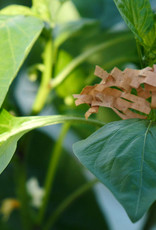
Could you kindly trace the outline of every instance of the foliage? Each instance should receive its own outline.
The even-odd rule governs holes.
[[[103,111],[97,116],[102,117],[101,122],[97,118],[86,120],[81,117],[85,108],[76,109],[73,102],[72,93],[78,93],[86,84],[94,82],[93,72],[94,66],[98,64],[109,70],[116,65],[122,68],[128,63],[132,63],[139,67],[139,62],[136,52],[135,40],[128,29],[115,30],[114,20],[110,21],[110,15],[106,14],[110,30],[103,21],[102,9],[104,10],[108,2],[99,0],[97,4],[101,4],[101,8],[96,15],[92,16],[91,5],[93,10],[95,2],[91,3],[88,13],[88,18],[83,17],[82,5],[71,1],[45,0],[40,1],[34,0],[31,7],[13,4],[8,6],[0,11],[0,85],[1,89],[0,102],[0,173],[4,170],[10,161],[12,162],[1,175],[2,182],[15,189],[14,195],[4,187],[0,193],[3,198],[14,196],[20,203],[19,211],[20,215],[20,222],[18,212],[10,217],[7,223],[0,221],[1,229],[51,229],[85,229],[109,229],[108,224],[101,212],[91,189],[97,180],[87,182],[82,169],[71,155],[64,150],[63,145],[64,138],[68,132],[75,136],[86,137],[96,130],[89,138],[74,145],[74,151],[83,164],[91,170],[114,194],[124,207],[132,221],[137,221],[146,211],[155,199],[153,183],[155,174],[153,161],[154,157],[154,140],[155,124],[148,121],[136,120],[121,121],[108,124],[96,131],[99,126],[103,126],[108,119],[113,120],[114,113],[107,110],[103,116]],[[154,16],[148,0],[140,0],[131,5],[128,0],[114,1],[122,16],[134,34],[137,41],[137,46],[141,63],[152,65],[155,60],[155,25]],[[44,196],[38,211],[31,207],[30,197],[26,188],[27,179],[36,175],[44,186]],[[33,129],[59,123],[64,123],[57,138],[55,130],[52,140],[40,131],[36,132],[31,132],[23,137],[17,145],[18,140],[25,134]],[[25,95],[28,88],[24,81],[24,76],[29,77],[29,82],[33,90],[33,97],[30,92]],[[86,192],[80,203],[75,203],[72,210],[67,210],[68,206]],[[31,106],[24,115],[26,101],[30,96]],[[134,185],[134,176],[137,177],[134,190],[134,194],[130,194],[130,187]],[[22,95],[15,97],[19,91],[19,82],[22,82]],[[112,1],[109,7],[115,11],[119,20],[121,20]],[[48,116],[37,116],[41,113],[46,115],[50,109],[54,115]],[[17,116],[11,115],[8,111],[13,111]],[[12,80],[17,76],[11,88]],[[73,219],[73,224],[70,217],[72,213]],[[45,144],[41,143],[44,138]],[[122,177],[124,182],[120,183]],[[139,15],[139,20],[135,19]],[[12,157],[16,150],[13,160]]]
[[[150,206],[156,199],[155,194],[155,174],[154,164],[155,160],[155,140],[154,136],[155,130],[155,124],[147,120],[135,119],[128,119],[128,120],[109,123],[97,131],[85,140],[79,142],[74,145],[74,151],[80,160],[90,170],[110,189],[126,210],[131,220],[135,222],[143,216]]]
[[[143,216],[151,205],[155,200],[155,181],[153,180],[155,177],[154,161],[155,151],[155,141],[154,136],[155,130],[155,117],[152,118],[154,122],[131,119],[124,121],[110,123],[99,130],[85,140],[74,145],[74,152],[83,164],[107,186],[112,192],[123,206],[131,219],[134,223]],[[121,14],[139,42],[138,45],[144,47],[144,54],[149,65],[154,64],[153,60],[146,56],[151,52],[155,52],[153,48],[156,37],[154,20],[154,16],[149,1],[118,1],[114,0]],[[141,56],[141,61],[143,61],[143,57]]]
[[[123,18],[127,24],[134,34],[140,45],[144,47],[146,57],[144,58],[147,59],[145,64],[152,64],[151,61],[154,63],[156,59],[152,60],[151,59],[155,58],[155,54],[156,52],[155,48],[156,34],[156,25],[154,19],[154,14],[153,14],[149,0],[136,1],[130,2],[131,1],[114,0],[114,1],[118,8]]]
[[[38,37],[43,27],[43,22],[33,17],[15,16],[14,17],[10,16],[4,16],[6,15],[2,16],[1,15],[0,21],[1,29],[0,34],[1,32],[1,39],[2,39],[0,44],[1,54],[0,58],[1,66],[0,71],[1,79],[0,77],[1,91],[0,106],[1,106],[3,102],[8,90],[10,85],[17,73],[20,67],[34,43]],[[4,60],[4,56],[8,57],[6,58],[8,59]],[[19,46],[19,44],[20,43],[23,45]]]

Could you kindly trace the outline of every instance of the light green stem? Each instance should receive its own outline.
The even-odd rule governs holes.
[[[49,40],[46,45],[45,50],[43,54],[43,56],[44,70],[42,74],[40,86],[36,97],[33,105],[32,112],[34,114],[38,114],[42,109],[44,105],[48,95],[50,91],[50,80],[52,76],[53,57],[53,48],[52,39],[49,39]]]
[[[52,190],[54,179],[56,172],[59,161],[61,155],[62,145],[65,137],[69,129],[70,125],[69,123],[65,123],[62,128],[60,135],[56,143],[53,153],[52,153],[50,161],[48,170],[46,179],[44,188],[45,192],[44,198],[43,201],[39,214],[39,219],[38,223],[41,224],[42,224],[43,220],[45,216],[46,210],[48,203],[50,195],[50,194]]]
[[[71,125],[78,124],[78,122],[89,124],[97,126],[101,126],[105,125],[105,123],[97,120],[89,119],[87,120],[83,118],[66,116],[56,115],[54,116],[48,116],[24,117],[20,117],[14,118],[18,123],[16,124],[18,124],[16,128],[2,133],[1,135],[0,133],[0,143],[17,134],[20,134],[21,132],[21,135],[27,132],[36,128],[57,124],[61,123],[70,122],[73,124]],[[11,116],[10,115],[10,118],[13,118]],[[8,116],[8,113],[7,114]]]
[[[94,185],[99,181],[96,179],[93,180],[83,185],[79,188],[73,193],[66,198],[57,208],[54,213],[52,213],[51,217],[50,217],[45,226],[44,230],[48,230],[52,229],[53,226],[62,213],[71,205],[73,201],[74,201],[86,192],[94,186],[92,185]]]
[[[124,37],[125,38],[121,37],[103,43],[96,46],[81,54],[72,61],[71,61],[69,65],[65,67],[65,69],[57,76],[53,79],[52,79],[50,84],[52,88],[56,87],[65,80],[68,75],[78,66],[88,58],[94,54],[115,45],[118,43],[122,42],[129,39],[130,37],[130,35],[129,34]]]
[[[35,128],[42,127],[50,125],[58,124],[67,122],[71,122],[73,126],[75,124],[82,123],[89,124],[97,126],[102,126],[106,124],[102,121],[97,120],[93,119],[87,119],[79,117],[70,116],[62,115],[53,115],[51,116],[35,116],[23,117],[19,117],[17,118],[19,122],[21,121],[23,124],[19,128],[12,132],[12,134],[16,134],[16,132],[18,133],[22,131],[29,130],[31,130]],[[2,141],[2,136],[4,136],[7,134],[5,132],[4,135],[2,134],[0,135]]]

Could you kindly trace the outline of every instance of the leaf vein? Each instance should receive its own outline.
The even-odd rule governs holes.
[[[140,202],[141,198],[142,189],[143,179],[143,169],[144,165],[145,149],[146,141],[149,130],[152,123],[152,122],[151,120],[146,130],[144,138],[143,147],[142,155],[141,160],[140,175],[140,181],[139,185],[140,183],[138,197],[136,205],[136,208],[135,217],[137,216]]]
[[[11,37],[9,29],[7,25],[6,24],[6,28],[8,36],[8,41],[10,49],[13,62],[13,68],[15,72],[16,66],[16,61],[13,49],[11,41]]]

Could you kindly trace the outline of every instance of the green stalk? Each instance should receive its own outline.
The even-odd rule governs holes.
[[[29,197],[27,193],[26,186],[26,171],[25,166],[21,163],[17,162],[15,166],[16,166],[15,172],[16,180],[16,194],[18,199],[20,203],[20,207],[19,212],[20,210],[20,216],[22,224],[23,230],[31,229],[33,225],[33,222],[32,217],[30,212],[29,201]]]
[[[44,230],[49,230],[53,228],[51,227],[53,227],[55,223],[63,212],[78,198],[94,186],[98,181],[99,180],[95,179],[83,185],[79,188],[73,193],[66,198],[57,208],[54,213],[53,212],[51,216],[48,220],[46,225],[45,226]]]
[[[21,135],[27,132],[36,128],[62,123],[69,122],[73,123],[71,124],[73,125],[78,123],[78,122],[95,125],[96,126],[101,126],[105,125],[105,123],[97,120],[89,119],[87,120],[83,118],[66,116],[56,115],[54,116],[48,116],[24,117],[20,117],[16,118],[16,121],[20,123],[17,124],[21,124],[14,129],[12,129],[0,135],[0,141],[1,143],[11,137],[17,134],[21,134]],[[11,119],[11,116],[10,117]]]
[[[140,63],[140,67],[143,68],[144,67],[142,53],[141,48],[139,43],[137,39],[136,40],[136,45],[139,58]]]
[[[20,142],[16,151],[16,156],[14,159],[14,178],[16,190],[17,199],[19,200],[20,204],[20,210],[19,208],[23,230],[32,229],[33,223],[33,214],[30,205],[30,198],[28,193],[26,189],[26,183],[27,179],[26,170],[26,165],[27,161],[26,159],[27,155],[27,151],[29,146],[30,135],[28,136],[27,136],[21,141]]]
[[[44,190],[45,188],[45,193],[42,205],[40,209],[38,223],[41,225],[45,216],[46,210],[47,208],[50,195],[50,194],[52,190],[54,179],[56,172],[59,161],[61,155],[62,145],[65,137],[69,129],[70,125],[70,123],[65,123],[62,128],[60,135],[57,142],[56,143],[53,153],[52,153],[50,161],[49,166],[45,183]]]
[[[43,58],[44,70],[42,74],[40,86],[36,97],[33,106],[32,110],[32,114],[38,114],[42,109],[45,104],[45,102],[50,91],[51,90],[49,85],[52,76],[53,58],[53,48],[52,39],[50,38],[46,45],[45,50],[43,54]]]
[[[51,116],[35,116],[23,117],[19,117],[17,118],[19,122],[21,121],[23,124],[19,127],[14,130],[13,129],[11,134],[14,135],[22,131],[31,130],[35,128],[43,127],[45,126],[52,125],[69,122],[73,124],[72,125],[80,123],[83,123],[93,125],[100,127],[106,124],[102,121],[91,119],[87,119],[79,117],[70,116],[62,115],[53,115]],[[5,133],[0,135],[1,138],[0,139],[2,141],[5,139],[8,134],[9,133]],[[9,134],[10,136],[10,133]]]
[[[130,37],[130,35],[129,34],[124,37],[125,38],[121,37],[117,38],[103,43],[96,46],[92,48],[81,54],[68,64],[61,73],[52,80],[50,84],[52,88],[56,87],[65,80],[70,73],[78,66],[82,63],[88,58],[94,54],[102,51],[103,50],[115,45],[118,43],[122,42],[129,39]]]

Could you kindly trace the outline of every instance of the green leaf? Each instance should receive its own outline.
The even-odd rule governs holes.
[[[127,0],[114,0],[115,3],[123,18],[129,27],[135,35],[138,40],[147,48],[151,48],[156,36],[154,22],[154,14],[153,14],[149,0],[135,0],[131,1]]]
[[[4,110],[1,110],[0,115],[0,173],[3,171],[8,164],[11,159],[16,148],[17,142],[20,138],[22,136],[29,131],[35,128],[41,127],[54,124],[62,123],[66,121],[73,122],[85,122],[100,126],[105,123],[98,121],[90,120],[86,121],[85,119],[76,117],[60,116],[62,115],[51,116],[31,117],[14,117]]]
[[[32,0],[33,4],[32,9],[33,12],[43,20],[46,21],[48,21],[49,23],[50,19],[49,5],[49,1],[47,0],[38,0],[40,1],[36,0]]]
[[[69,74],[68,78],[57,87],[56,90],[59,96],[63,98],[67,97],[65,96],[70,96],[76,92],[78,92],[83,88],[84,84],[85,75],[84,74],[79,67],[78,69],[77,69]],[[60,50],[58,57],[57,65],[56,66],[55,71],[55,75],[56,75],[60,72],[61,72],[64,67],[72,61],[72,56],[70,56],[70,54],[62,50]],[[72,87],[68,87],[71,85],[72,85]]]
[[[72,1],[66,1],[62,2],[58,0],[53,0],[49,2],[49,6],[51,14],[51,19],[53,20],[54,24],[56,23],[60,23],[72,21],[77,20],[81,17],[80,16],[75,6]]]
[[[23,62],[39,35],[43,27],[43,22],[38,19],[34,17],[27,16],[6,16],[0,15],[0,84],[1,88],[0,101],[0,106],[1,106],[3,102],[8,90],[10,85],[17,73]]]
[[[156,123],[147,120],[133,119],[128,119],[128,120],[113,122],[106,125],[94,133],[86,139],[73,145],[74,152],[81,162],[103,183],[108,187],[125,209],[128,215],[133,222],[135,222],[141,218],[156,199],[156,127]]]
[[[33,14],[33,13],[30,8],[25,6],[19,5],[10,5],[6,7],[1,10],[0,13],[2,15],[11,15],[9,16],[14,15],[27,15],[32,16]]]

